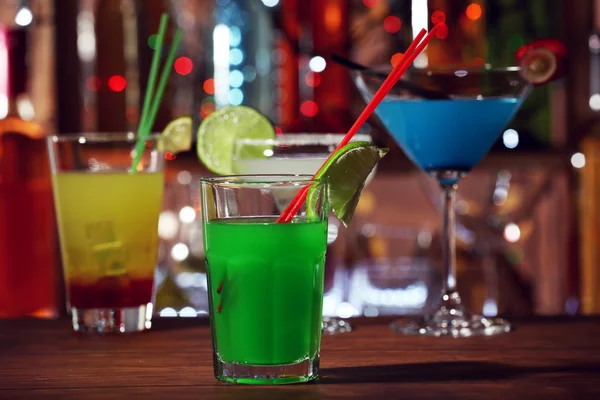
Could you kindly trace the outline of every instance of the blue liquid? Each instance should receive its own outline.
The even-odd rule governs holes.
[[[465,100],[416,100],[412,101],[396,100],[383,100],[375,111],[391,135],[413,162],[425,171],[450,170],[468,172],[486,155],[504,128],[514,116],[523,100],[516,98],[501,98],[503,99]]]

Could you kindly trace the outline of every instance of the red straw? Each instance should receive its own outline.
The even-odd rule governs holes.
[[[341,148],[349,143],[352,138],[363,124],[367,121],[376,108],[410,66],[414,60],[423,50],[431,40],[435,34],[437,27],[435,25],[423,40],[426,33],[425,29],[421,30],[403,55],[402,61],[397,64],[362,112],[348,132],[344,137],[336,148],[329,156],[313,177],[313,179],[317,176],[320,170],[326,165],[328,160]],[[278,223],[289,223],[297,213],[305,200],[308,192],[309,186],[304,186],[296,195],[277,220]]]

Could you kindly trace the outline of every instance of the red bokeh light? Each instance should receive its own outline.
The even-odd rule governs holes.
[[[214,94],[214,79],[210,78],[211,79],[208,79],[204,82],[203,87],[204,91],[208,94]]]
[[[318,107],[317,103],[311,100],[307,100],[302,103],[300,108],[300,112],[304,115],[308,117],[314,117],[318,112]]]
[[[278,135],[282,135],[283,133],[283,132],[282,128],[281,128],[277,126],[275,128],[275,133]]]
[[[437,10],[432,13],[431,20],[434,25],[440,24],[441,23],[445,23],[446,19],[446,16],[444,12],[442,11]]]
[[[387,32],[391,34],[396,33],[401,29],[402,23],[401,19],[399,17],[391,15],[385,18],[383,23],[384,29]]]
[[[175,155],[170,152],[166,152],[164,158],[165,156],[165,159],[170,161],[175,159],[176,157],[176,155]]]
[[[475,20],[479,19],[482,15],[482,9],[480,5],[475,3],[473,3],[468,6],[466,10],[466,14],[469,19],[474,21]]]
[[[436,37],[440,39],[444,39],[447,37],[448,33],[448,26],[444,23],[437,25]]]
[[[341,4],[338,2],[328,2],[325,7],[324,18],[325,26],[327,29],[327,31],[332,33],[338,31],[341,25],[342,19]]]
[[[399,53],[401,52],[397,53],[396,53],[392,56],[390,61],[393,67],[394,65],[394,67],[402,60],[403,56],[403,53]]]
[[[472,60],[472,65],[475,67],[484,67],[486,63],[485,60],[481,57],[477,57]]]
[[[101,80],[96,76],[91,76],[86,79],[86,86],[89,90],[94,92],[99,90],[101,85]]]
[[[192,72],[193,67],[193,63],[190,58],[186,57],[180,57],[178,58],[177,58],[174,64],[174,68],[176,72],[177,73],[181,75],[187,75]]]
[[[202,118],[205,118],[206,117],[216,110],[216,106],[214,103],[210,102],[203,103],[200,109],[200,114]]]
[[[127,83],[126,79],[122,76],[118,75],[113,75],[108,81],[108,83],[109,89],[115,92],[119,92],[123,91],[126,87]]]
[[[379,4],[380,0],[363,0],[363,3],[366,7],[371,8],[375,7]]]
[[[138,107],[132,106],[128,106],[126,109],[126,116],[127,120],[131,123],[135,123],[138,122],[139,115],[139,111]]]
[[[308,72],[305,77],[305,81],[308,86],[312,87],[316,87],[320,84],[321,78],[320,74],[316,72]]]

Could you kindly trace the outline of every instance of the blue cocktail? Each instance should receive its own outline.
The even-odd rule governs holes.
[[[509,331],[511,326],[507,321],[470,314],[466,310],[456,289],[455,224],[454,204],[458,181],[486,155],[506,125],[511,121],[532,87],[520,76],[518,67],[504,69],[446,70],[415,69],[408,71],[377,108],[375,112],[388,131],[410,159],[420,168],[438,180],[443,192],[443,259],[445,274],[441,303],[437,311],[416,323],[405,324],[393,323],[393,329],[404,333],[437,336],[448,335],[459,337],[478,335],[492,335]],[[383,81],[378,74],[367,72],[357,72],[353,78],[365,99],[369,100]],[[422,89],[415,95],[415,87]]]
[[[450,170],[468,172],[482,159],[496,141],[499,133],[512,118],[521,104],[522,99],[516,98],[474,100],[470,99],[450,100],[415,100],[407,101],[390,99],[383,100],[376,110],[377,115],[386,127],[390,134],[413,162],[426,172],[433,172],[441,170]]]

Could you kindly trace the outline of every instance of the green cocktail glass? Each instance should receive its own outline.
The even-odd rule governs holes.
[[[215,377],[221,381],[250,384],[278,384],[306,382],[317,377],[319,360],[328,210],[324,183],[312,180],[310,176],[288,175],[242,175],[201,179],[204,242],[208,276],[210,313],[214,358]],[[278,217],[298,191],[311,185],[311,211],[304,204],[292,223],[275,223]]]

